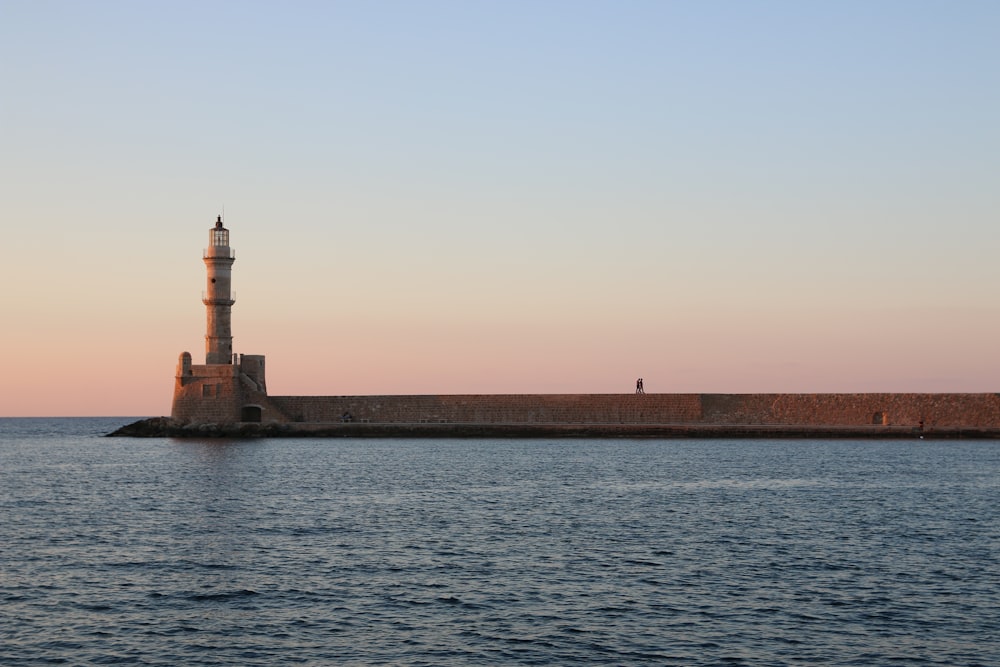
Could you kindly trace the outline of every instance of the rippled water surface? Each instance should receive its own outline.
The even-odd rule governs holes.
[[[16,420],[0,420],[0,665],[72,664],[231,665],[318,664],[465,665],[491,664],[830,665],[999,665],[1000,654],[1000,443],[951,441],[505,440],[304,440],[198,441],[99,438],[128,419]]]

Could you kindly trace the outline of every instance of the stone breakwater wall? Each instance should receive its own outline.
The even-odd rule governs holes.
[[[269,396],[261,422],[330,423],[343,421],[346,415],[355,423],[420,424],[446,423],[461,424],[656,424],[814,426],[850,426],[949,427],[1000,428],[1000,394],[990,393],[932,394],[860,393],[852,394],[616,394],[352,396]]]
[[[343,396],[268,396],[261,386],[231,370],[187,384],[179,381],[172,418],[145,419],[120,429],[111,435],[142,437],[560,437],[911,438],[919,436],[947,438],[1000,438],[1000,393],[922,394],[867,393],[851,394],[641,394]]]

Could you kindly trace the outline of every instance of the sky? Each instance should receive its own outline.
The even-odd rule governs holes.
[[[235,249],[234,350],[266,355],[269,394],[294,395],[629,392],[641,376],[648,392],[975,392],[1000,390],[1000,271],[996,259],[1000,244],[1000,2],[881,0],[826,2],[511,0],[213,2],[0,0],[0,347],[3,351],[0,416],[169,415],[177,356],[185,350],[204,362],[203,249],[216,216],[222,213]]]

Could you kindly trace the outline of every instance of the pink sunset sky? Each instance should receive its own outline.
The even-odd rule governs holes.
[[[138,3],[94,1],[0,3],[0,218],[3,222],[0,416],[168,415],[178,353],[204,361],[203,250],[216,215],[223,212],[235,246],[233,327],[237,352],[267,355],[270,394],[562,393],[630,392],[641,375],[648,392],[1000,391],[1000,307],[997,303],[1000,193],[1000,4],[992,2],[551,2]]]

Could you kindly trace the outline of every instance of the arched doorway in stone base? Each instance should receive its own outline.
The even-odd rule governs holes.
[[[246,405],[241,408],[241,413],[240,422],[256,422],[258,423],[262,421],[262,408],[257,405]]]

